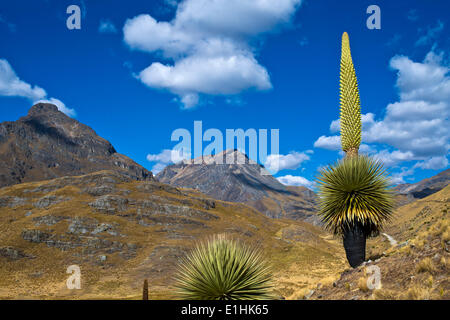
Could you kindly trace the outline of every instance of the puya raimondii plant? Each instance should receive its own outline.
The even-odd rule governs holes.
[[[179,265],[175,283],[177,297],[188,300],[253,300],[272,299],[272,277],[269,265],[258,248],[247,245],[241,242],[222,235],[216,235],[208,240],[201,242],[183,259]]]
[[[318,179],[319,191],[319,213],[326,228],[334,233],[342,236],[348,262],[353,267],[360,265],[365,259],[366,238],[377,234],[392,215],[394,207],[394,198],[388,178],[381,162],[370,157],[358,154],[362,130],[360,101],[357,80],[351,54],[348,34],[344,32],[342,39],[341,65],[340,76],[340,129],[342,149],[345,153],[345,157],[320,171]]]

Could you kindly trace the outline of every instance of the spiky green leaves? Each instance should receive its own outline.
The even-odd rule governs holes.
[[[221,235],[213,238],[208,241],[199,243],[185,258],[180,264],[176,281],[177,292],[180,298],[194,300],[236,300],[259,299],[271,299],[271,273],[268,265],[259,250]]]
[[[383,168],[382,163],[367,156],[357,156],[344,158],[333,165],[321,170],[318,178],[319,190],[319,213],[326,227],[333,232],[337,234],[345,233],[344,231],[353,229],[356,223],[359,222],[363,225],[364,233],[368,236],[375,233],[381,229],[384,222],[390,218],[394,208],[394,199],[392,190],[389,187],[389,181]]]
[[[348,152],[351,154],[357,154],[361,141],[361,121],[360,100],[357,79],[351,55],[349,39],[348,35],[345,31],[342,36],[341,62],[340,67],[340,130],[342,147],[343,151]]]

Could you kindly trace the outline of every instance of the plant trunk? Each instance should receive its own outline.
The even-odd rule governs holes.
[[[351,267],[355,268],[365,261],[366,236],[361,225],[356,224],[353,228],[345,232],[343,238],[343,243],[346,253],[347,259]]]
[[[148,300],[148,283],[147,279],[144,280],[143,291],[143,300]]]

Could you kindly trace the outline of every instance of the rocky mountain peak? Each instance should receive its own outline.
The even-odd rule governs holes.
[[[47,115],[50,114],[55,114],[60,113],[56,105],[49,103],[38,103],[34,105],[33,105],[28,112],[28,116],[33,116],[45,114]]]
[[[211,156],[206,156],[168,166],[156,176],[159,181],[175,186],[196,189],[216,199],[233,202],[242,202],[250,205],[270,217],[289,217],[314,222],[318,222],[314,216],[315,196],[300,188],[286,186],[282,184],[265,170],[263,166],[250,159],[243,153],[234,149],[230,149]]]
[[[58,110],[56,105],[48,103],[37,103],[31,107],[27,115],[16,121],[0,123],[0,187],[23,182],[51,179],[63,176],[69,176],[85,174],[105,169],[119,171],[134,179],[141,180],[153,179],[153,174],[127,157],[118,153],[109,141],[97,135],[93,129],[66,115]]]
[[[196,159],[185,160],[183,164],[194,164],[215,165],[219,164],[234,165],[245,164],[256,165],[260,166],[258,163],[250,159],[246,154],[242,152],[237,149],[228,149],[213,155],[206,155],[195,158]]]

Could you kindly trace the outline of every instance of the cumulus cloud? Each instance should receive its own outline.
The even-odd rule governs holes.
[[[390,176],[390,182],[394,185],[401,184],[405,183],[404,177],[412,176],[414,173],[414,169],[412,168],[402,167],[400,172],[395,173]]]
[[[281,183],[285,185],[294,186],[303,186],[309,188],[313,188],[315,183],[301,176],[285,175],[286,176],[277,177],[277,180]]]
[[[342,147],[341,146],[340,136],[320,136],[314,143],[314,147],[319,148],[321,148],[329,150],[338,150]]]
[[[433,157],[424,161],[419,162],[414,166],[417,168],[437,170],[446,168],[447,167],[449,163],[447,157],[442,156],[440,157]]]
[[[188,160],[192,157],[190,153],[183,153],[182,150],[176,150],[164,149],[158,154],[147,154],[147,160],[151,162],[156,162],[152,168],[152,173],[156,174],[163,170],[167,165],[182,162],[180,161]]]
[[[46,97],[46,91],[38,86],[33,86],[23,81],[18,77],[8,61],[4,59],[0,59],[0,95],[5,96],[18,96],[27,98],[34,101]]]
[[[98,31],[101,33],[117,33],[117,29],[113,23],[109,20],[108,20],[104,19],[106,20],[101,20],[99,26]]]
[[[146,13],[127,20],[123,28],[125,42],[133,49],[160,54],[163,59],[169,59],[174,63],[166,64],[156,61],[139,73],[138,78],[149,87],[167,90],[179,96],[185,108],[190,108],[199,104],[199,95],[234,95],[249,89],[260,90],[268,90],[272,87],[268,71],[257,61],[252,43],[255,38],[288,24],[302,0],[280,0],[276,2],[261,0],[187,0],[180,3],[170,2],[178,8],[172,21],[158,21]]]
[[[397,79],[396,86],[399,91],[399,101],[389,104],[386,108],[384,118],[379,120],[375,119],[375,115],[371,113],[362,115],[363,130],[362,139],[372,151],[380,149],[375,155],[389,166],[395,166],[403,162],[416,161],[416,168],[444,168],[448,166],[447,155],[450,149],[450,124],[449,120],[450,108],[450,84],[449,67],[444,63],[443,55],[430,51],[422,62],[415,62],[404,56],[394,56],[390,61],[390,67],[397,72]],[[322,136],[317,139],[313,146],[333,150],[340,150],[339,136]],[[330,126],[330,132],[339,132],[339,120],[334,120]]]
[[[13,96],[26,98],[34,103],[39,102],[45,102],[52,103],[56,105],[60,111],[70,116],[75,116],[76,114],[75,110],[67,107],[65,105],[61,100],[55,98],[51,98],[47,99],[47,95],[46,91],[42,88],[35,85],[33,86],[19,78],[12,67],[6,59],[0,59],[0,96]]]
[[[286,155],[278,154],[272,154],[268,156],[264,165],[266,169],[270,172],[275,172],[287,169],[294,170],[300,167],[301,163],[305,161],[310,160],[310,156],[304,152],[297,152],[293,151]]]

